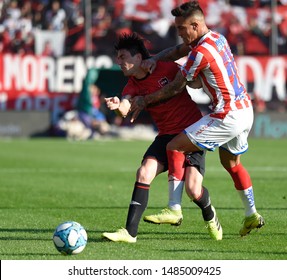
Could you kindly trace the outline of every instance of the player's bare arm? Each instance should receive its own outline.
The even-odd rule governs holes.
[[[187,82],[187,86],[191,88],[196,89],[202,88],[202,83],[199,77],[196,77],[193,81],[189,81]]]
[[[162,61],[175,61],[182,57],[186,56],[189,53],[190,49],[186,44],[181,44],[165,49],[152,57],[155,61],[161,60]]]
[[[153,72],[156,67],[156,63],[158,60],[163,61],[175,61],[182,57],[186,56],[189,53],[190,49],[187,45],[183,44],[181,44],[174,47],[172,47],[165,49],[152,57],[148,59],[143,60],[141,66],[142,68],[151,73]]]
[[[130,96],[126,96],[121,100],[116,96],[112,97],[106,98],[105,99],[106,104],[109,109],[114,111],[119,115],[123,117],[126,117],[128,114],[130,110],[131,106],[131,104],[129,100]]]
[[[144,96],[144,99],[146,106],[168,99],[169,99],[177,94],[182,92],[185,87],[187,83],[186,79],[185,78],[179,70],[174,80],[163,87],[159,90],[151,94]],[[133,101],[132,104],[132,108],[130,109],[133,109]]]
[[[131,106],[130,110],[133,114],[132,115],[131,122],[133,122],[138,116],[141,111],[146,107],[151,104],[157,103],[160,101],[166,100],[171,98],[177,94],[182,92],[185,87],[187,83],[186,79],[185,78],[179,70],[174,80],[159,90],[151,94],[150,94],[143,96],[137,96],[131,99]]]

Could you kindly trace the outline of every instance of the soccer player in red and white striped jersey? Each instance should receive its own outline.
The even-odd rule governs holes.
[[[176,95],[190,82],[197,78],[201,81],[203,90],[210,98],[211,102],[210,107],[212,112],[204,116],[197,122],[186,128],[167,145],[168,153],[188,153],[202,150],[213,151],[218,147],[221,164],[229,173],[240,196],[245,209],[245,218],[243,226],[239,232],[242,237],[248,234],[254,229],[262,227],[265,223],[263,217],[256,211],[252,183],[249,174],[240,161],[241,154],[247,151],[248,147],[247,139],[253,123],[253,110],[250,98],[240,79],[233,55],[227,41],[223,35],[208,29],[206,25],[203,12],[198,1],[189,1],[172,10],[172,14],[175,18],[175,25],[183,43],[177,46],[166,49],[149,59],[143,62],[142,66],[152,72],[156,66],[156,62],[162,60],[166,61],[178,59],[187,55],[187,60],[172,82],[159,90],[147,96],[134,98],[132,102],[133,120],[137,117],[138,113],[145,107]]]

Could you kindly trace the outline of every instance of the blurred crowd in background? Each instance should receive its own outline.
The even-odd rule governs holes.
[[[63,55],[83,55],[85,48],[85,4],[85,0],[36,0],[32,1],[24,0],[0,0],[0,52],[19,54],[31,54],[36,53],[35,42],[37,31],[43,31],[47,30],[64,32],[64,38]],[[200,3],[205,12],[208,26],[212,29],[218,31],[226,36],[235,55],[271,55],[271,49],[272,29],[276,34],[275,41],[278,49],[277,54],[282,55],[287,54],[287,0],[211,0],[207,1],[201,0]],[[141,10],[132,10],[138,1],[124,0],[97,0],[90,1],[91,7],[90,11],[91,25],[90,31],[92,47],[91,54],[96,56],[104,54],[113,57],[114,53],[112,46],[117,35],[121,33],[135,31],[148,39],[150,52],[155,53],[164,48],[176,44],[178,39],[170,13],[171,7],[185,1],[176,0],[144,1],[146,5],[142,5]],[[54,55],[52,45],[47,41],[45,47],[41,49],[41,55]],[[272,18],[272,11],[275,1],[276,8]]]
[[[0,0],[0,54],[16,54],[21,56],[28,54],[58,57],[72,55],[85,57],[107,55],[115,62],[114,44],[118,35],[125,33],[137,32],[146,39],[147,46],[151,54],[156,53],[170,46],[180,43],[171,13],[172,9],[188,0],[42,0]],[[210,29],[220,32],[226,37],[234,54],[238,56],[252,56],[261,57],[264,65],[264,56],[287,55],[287,0],[198,0],[205,13],[206,22]],[[56,135],[67,135],[72,139],[80,139],[93,138],[99,135],[112,134],[128,137],[143,135],[154,137],[154,127],[138,126],[134,133],[127,127],[131,125],[117,116],[110,118],[103,100],[104,95],[111,96],[100,88],[95,79],[92,85],[85,86],[88,74],[80,93],[77,107],[63,115],[56,127]],[[270,110],[286,113],[287,101],[279,100],[275,87],[273,85],[271,101],[266,102],[257,94],[251,90],[255,111],[260,113]],[[149,117],[143,114],[142,124],[150,123]],[[113,124],[117,128],[121,126],[126,129],[113,131]],[[272,77],[281,78],[279,69]],[[252,88],[255,82],[254,76],[249,82]],[[279,85],[280,94],[285,91]],[[261,72],[261,81],[263,76]]]

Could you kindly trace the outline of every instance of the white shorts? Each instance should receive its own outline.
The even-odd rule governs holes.
[[[184,131],[193,144],[194,144],[202,150],[207,150],[214,151],[216,147],[221,147],[236,155],[244,153],[248,148],[248,143],[247,139],[250,131],[252,127],[254,115],[253,114],[253,109],[254,108],[250,107],[245,109],[241,109],[237,111],[230,111],[224,119],[220,119],[211,117],[210,114],[204,116],[198,121],[192,125],[186,128]]]

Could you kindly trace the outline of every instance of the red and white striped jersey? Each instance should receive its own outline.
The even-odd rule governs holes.
[[[181,68],[181,72],[188,81],[191,81],[198,77],[200,78],[203,85],[203,90],[211,98],[211,108],[213,112],[212,116],[223,119],[228,112],[252,106],[250,98],[244,86],[240,80],[237,67],[232,53],[225,37],[217,32],[210,31],[203,36],[195,47],[192,47],[185,64]]]

